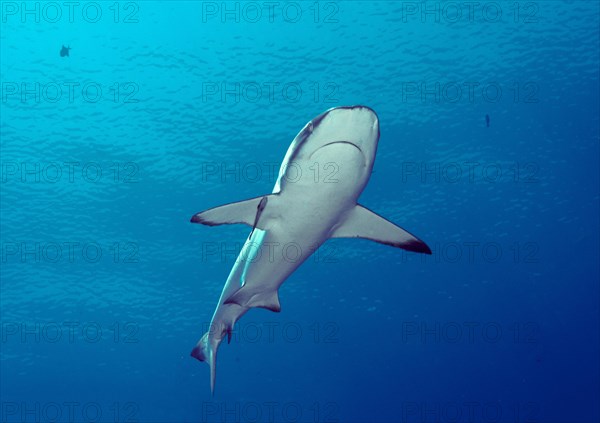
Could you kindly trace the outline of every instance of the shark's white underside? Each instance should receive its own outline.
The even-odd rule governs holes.
[[[278,179],[271,194],[206,210],[193,216],[191,222],[212,225],[243,223],[251,226],[252,230],[229,275],[212,318],[209,330],[200,340],[191,355],[209,364],[211,372],[211,391],[214,392],[217,350],[225,336],[230,337],[235,322],[252,307],[261,307],[280,312],[278,288],[320,245],[330,238],[363,238],[416,252],[432,254],[426,244],[403,229],[356,203],[371,175],[379,138],[379,122],[374,110],[364,106],[331,108],[307,123],[290,145],[281,166]]]

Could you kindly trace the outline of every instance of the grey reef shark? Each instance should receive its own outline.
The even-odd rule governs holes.
[[[211,391],[214,395],[217,349],[226,335],[230,342],[234,325],[250,308],[259,307],[277,312],[281,309],[278,294],[279,286],[321,245],[330,238],[362,238],[414,252],[431,254],[431,250],[424,242],[400,227],[357,203],[358,199],[368,182],[372,171],[380,134],[378,117],[371,108],[364,106],[348,106],[329,109],[306,124],[290,145],[284,158],[272,193],[212,208],[194,215],[190,222],[212,226],[243,223],[252,229],[226,281],[208,330],[193,349],[190,355],[209,364]],[[292,261],[283,249],[292,243],[296,247]],[[314,171],[316,165],[321,169],[328,165],[333,169],[318,177]],[[260,250],[268,247],[269,253]]]

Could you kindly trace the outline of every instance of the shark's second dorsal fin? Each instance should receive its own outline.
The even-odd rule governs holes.
[[[257,197],[242,201],[227,204],[206,210],[196,214],[191,219],[191,223],[200,223],[205,225],[214,226],[218,225],[243,223],[254,228],[264,229],[260,224],[260,217],[265,208],[269,198],[273,198],[276,194]]]
[[[384,244],[419,253],[431,254],[430,248],[422,241],[407,231],[373,212],[362,206],[356,205],[348,214],[345,221],[338,227],[334,231],[330,238],[362,238],[369,239]]]

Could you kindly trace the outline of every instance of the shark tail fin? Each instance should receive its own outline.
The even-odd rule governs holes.
[[[214,395],[214,391],[216,376],[216,360],[218,344],[214,346],[210,341],[209,337],[210,331],[205,333],[191,352],[191,356],[201,361],[205,362],[209,365],[210,369],[210,376],[211,394]]]

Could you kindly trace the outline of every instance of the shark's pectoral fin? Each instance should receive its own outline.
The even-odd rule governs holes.
[[[362,238],[369,239],[384,244],[419,253],[431,254],[430,248],[422,241],[407,231],[364,207],[357,204],[348,214],[346,219],[332,234],[331,238]]]
[[[264,308],[276,312],[280,312],[281,308],[278,296],[278,292],[276,290],[256,293],[243,286],[241,288],[225,300],[224,304],[237,304],[243,307],[251,308],[256,307]]]
[[[191,223],[200,223],[206,225],[213,226],[225,224],[231,224],[242,223],[250,226],[253,228],[265,229],[261,227],[260,218],[269,200],[271,201],[278,194],[272,194],[261,196],[238,202],[230,203],[200,212],[194,215],[191,219]]]

